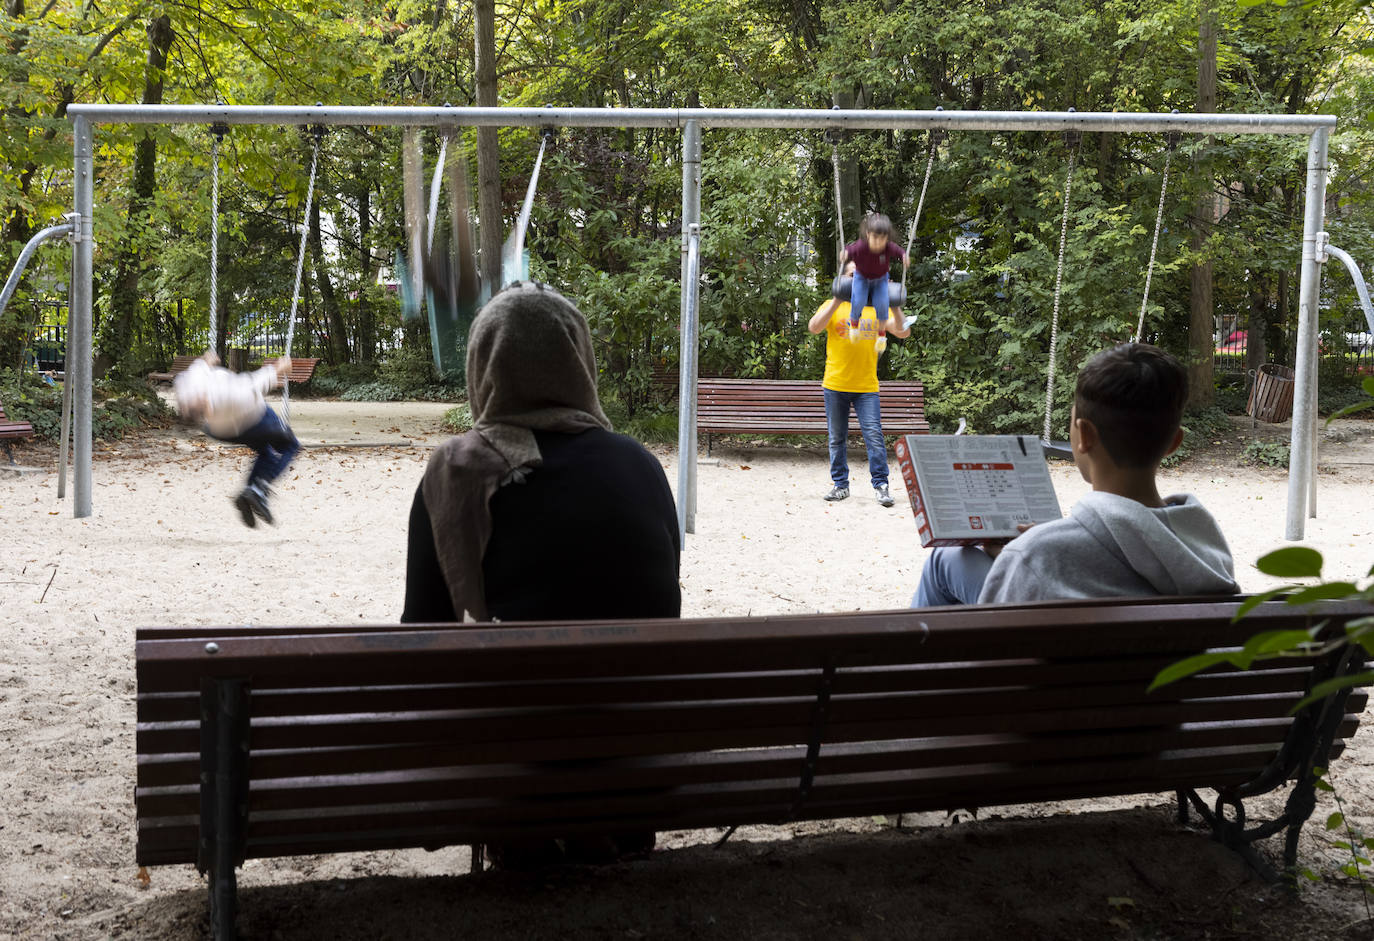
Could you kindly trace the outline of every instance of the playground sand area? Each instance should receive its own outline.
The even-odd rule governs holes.
[[[190,865],[155,868],[142,875],[133,861],[134,699],[133,631],[138,625],[254,623],[302,624],[395,622],[403,605],[406,517],[430,447],[443,440],[437,406],[378,406],[310,401],[295,404],[293,420],[304,441],[371,445],[306,447],[278,489],[275,527],[244,528],[231,505],[248,454],[174,427],[96,446],[92,517],[73,520],[70,500],[58,501],[54,453],[40,445],[18,449],[19,460],[41,470],[0,476],[0,612],[0,938],[155,939],[208,937],[205,884]],[[742,829],[718,848],[719,830],[665,833],[649,859],[599,868],[568,867],[535,874],[491,873],[469,879],[466,847],[249,861],[240,871],[240,930],[246,939],[488,938],[1240,938],[1374,938],[1357,886],[1338,880],[1341,853],[1326,846],[1321,824],[1336,805],[1324,794],[1301,842],[1300,862],[1324,876],[1293,901],[1200,831],[1175,824],[1170,794],[905,816],[901,830],[889,820],[861,819]],[[862,451],[851,451],[856,496],[836,505],[820,500],[829,483],[823,446],[731,441],[701,461],[696,526],[682,562],[683,616],[753,615],[905,607],[924,559],[898,478],[896,508],[883,509],[868,494]],[[1238,464],[1247,423],[1163,477],[1162,490],[1195,492],[1216,515],[1234,550],[1240,584],[1249,592],[1272,584],[1252,563],[1283,541],[1287,472]],[[1374,559],[1374,423],[1351,421],[1322,438],[1318,519],[1309,521],[1306,542],[1324,552],[1328,577],[1361,578]],[[1364,726],[1330,775],[1349,817],[1367,830],[1374,826],[1374,732]],[[1065,510],[1087,489],[1071,467],[1051,470]],[[1282,795],[1253,801],[1250,820],[1267,819],[1281,809]],[[675,454],[654,446],[671,484],[676,485]]]

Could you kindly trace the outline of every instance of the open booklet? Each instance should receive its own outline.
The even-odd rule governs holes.
[[[1038,523],[1060,518],[1062,514],[1039,440],[1031,436],[999,435],[906,435],[897,441],[895,451],[923,547],[966,545],[1015,538],[1018,524]]]

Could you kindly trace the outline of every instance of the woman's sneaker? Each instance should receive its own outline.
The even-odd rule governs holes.
[[[885,484],[875,488],[875,496],[878,503],[884,507],[892,507],[895,502],[893,497],[891,496],[889,486]]]
[[[831,502],[837,502],[846,499],[850,496],[850,492],[849,488],[836,485],[824,496],[824,500]]]

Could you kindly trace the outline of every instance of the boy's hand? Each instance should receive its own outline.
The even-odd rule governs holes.
[[[846,263],[842,271],[842,276],[849,276],[853,274],[855,270],[855,263],[851,261]]]
[[[1003,541],[983,543],[979,545],[989,557],[995,559],[1010,540]],[[1023,534],[1035,525],[1034,523],[1023,523],[1017,525],[1018,535]]]
[[[288,356],[281,356],[276,362],[276,370],[279,377],[289,373],[292,367],[292,359]]]

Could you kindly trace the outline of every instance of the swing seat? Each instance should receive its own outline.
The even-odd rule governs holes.
[[[833,299],[848,301],[852,296],[852,276],[837,276],[832,282],[831,290]],[[906,298],[904,286],[898,282],[888,281],[890,308],[905,308]]]

